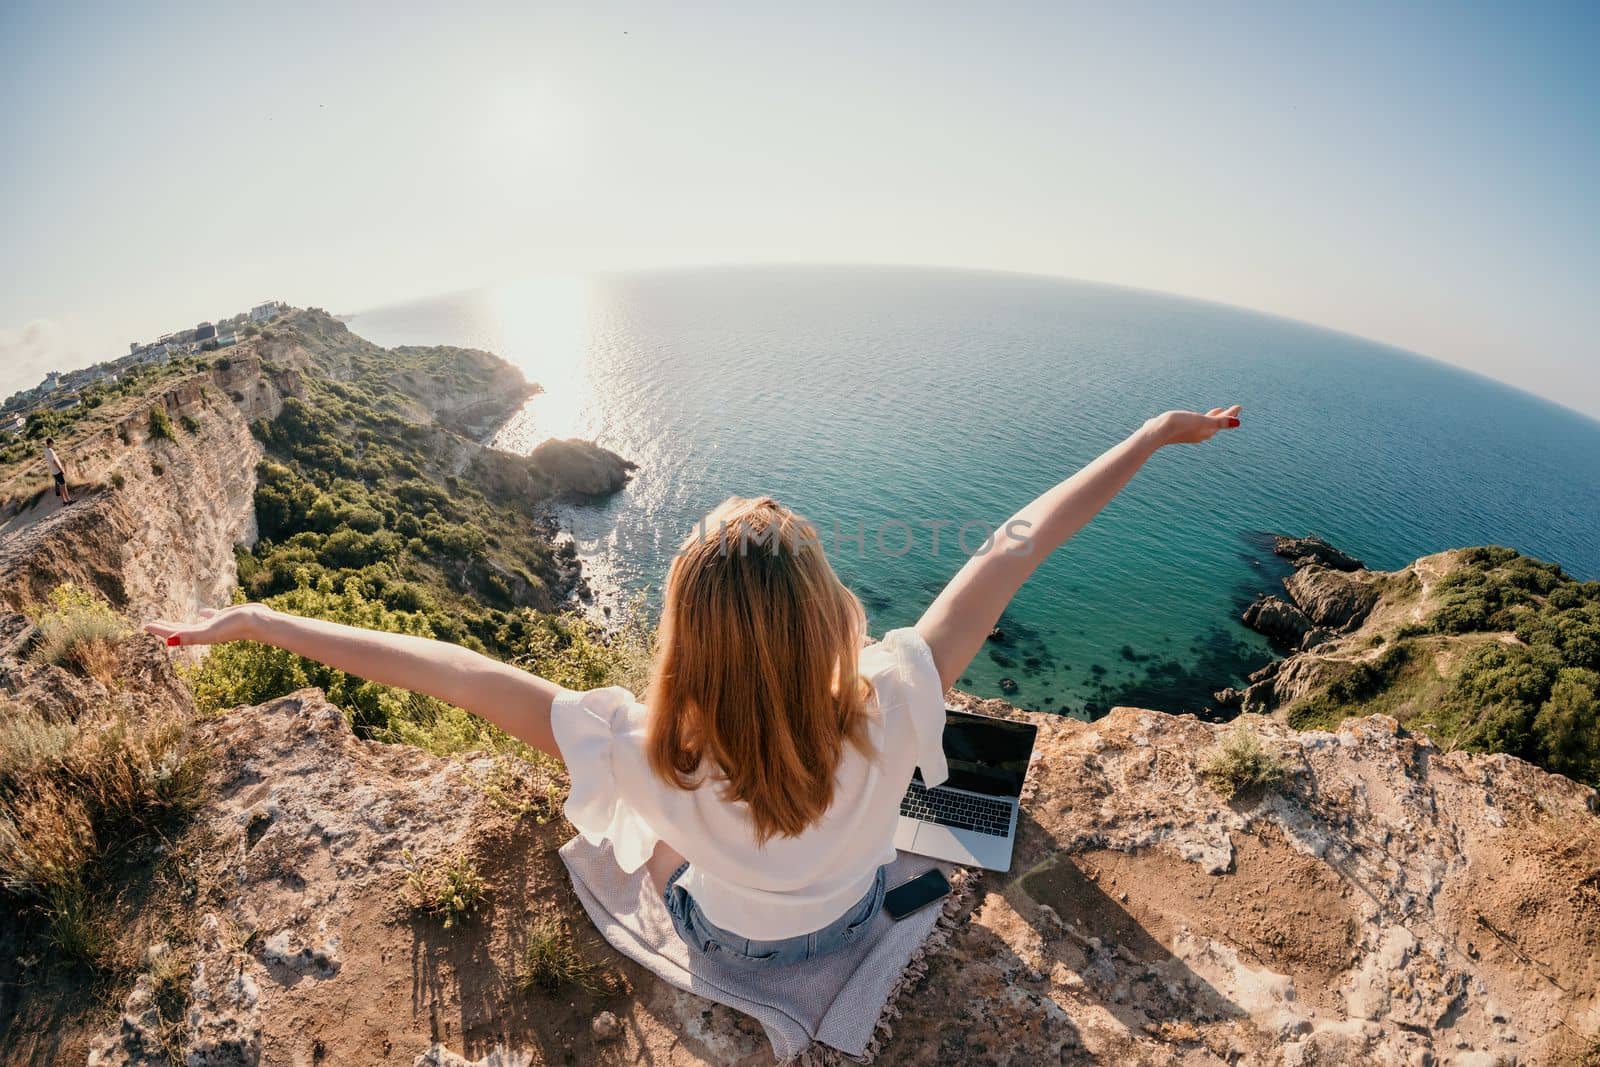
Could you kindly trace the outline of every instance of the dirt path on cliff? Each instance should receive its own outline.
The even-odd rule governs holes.
[[[67,506],[49,497],[0,526],[0,605],[21,611],[28,603],[42,601],[59,582],[70,580],[109,596],[121,588],[121,567],[114,550],[121,542],[119,534],[107,524],[106,511],[115,493],[102,489],[84,490]],[[95,552],[84,549],[89,542],[96,545]]]
[[[21,535],[38,524],[47,521],[68,508],[52,493],[48,493],[30,506],[0,523],[0,546],[14,538]]]

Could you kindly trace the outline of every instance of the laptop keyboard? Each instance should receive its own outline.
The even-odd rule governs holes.
[[[1008,803],[935,788],[930,790],[919,781],[911,781],[903,798],[900,810],[902,816],[953,828],[964,829],[1001,837],[1007,836],[1010,826],[1012,805]]]

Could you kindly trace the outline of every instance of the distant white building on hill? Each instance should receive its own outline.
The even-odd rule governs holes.
[[[277,301],[271,301],[252,307],[249,316],[250,321],[255,322],[269,320],[278,314],[281,304]]]

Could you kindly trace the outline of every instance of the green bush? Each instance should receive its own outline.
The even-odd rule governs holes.
[[[1600,673],[1586,668],[1564,668],[1558,672],[1549,694],[1534,718],[1533,730],[1546,767],[1583,782],[1600,783]]]
[[[163,406],[156,404],[150,408],[148,419],[148,426],[150,437],[157,440],[174,440],[175,436],[169,415]]]
[[[70,582],[53,588],[45,604],[34,606],[32,610],[40,636],[38,653],[43,660],[54,665],[75,668],[106,683],[114,680],[116,668],[115,644],[131,632],[130,624],[101,598]]]
[[[488,723],[431,698],[375,684],[271,646],[244,642],[216,646],[188,679],[199,709],[210,715],[240,705],[253,705],[310,686],[320,687],[343,710],[361,737],[414,744],[439,753],[522,747]],[[618,683],[642,691],[648,673],[651,634],[641,622],[626,621],[610,634],[579,618],[542,616],[524,612],[498,618],[498,624],[485,635],[505,659],[565,686],[583,689]],[[482,640],[468,633],[449,633],[450,619],[438,610],[401,611],[365,594],[360,577],[348,577],[338,590],[326,574],[314,585],[300,584],[266,601],[277,610],[370,628],[427,637],[457,637],[470,646],[483,648]],[[426,590],[411,590],[418,601],[426,601]]]

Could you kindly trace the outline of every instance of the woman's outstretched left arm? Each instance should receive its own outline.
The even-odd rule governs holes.
[[[1170,411],[1147,421],[1140,429],[1070,477],[1023,507],[997,532],[987,552],[973,556],[935,599],[915,626],[930,648],[943,687],[951,687],[978,652],[1014,595],[1039,564],[1093,518],[1161,446],[1182,443],[1202,443],[1220,431],[1238,426],[1239,405],[1205,412]]]
[[[202,614],[202,622],[185,624],[157,621],[146,624],[145,630],[174,644],[195,646],[247,639],[279,647],[367,680],[429,695],[478,715],[528,744],[560,758],[551,725],[552,700],[560,688],[554,683],[455,644],[419,637],[372,630],[282,613],[260,604],[247,604]]]

